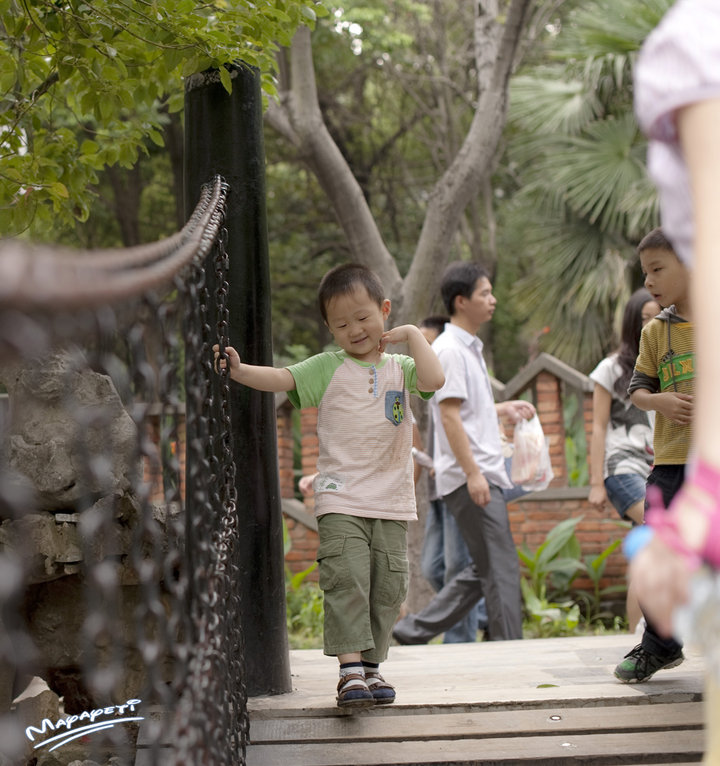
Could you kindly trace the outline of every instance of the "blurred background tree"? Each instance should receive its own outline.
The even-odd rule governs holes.
[[[509,291],[519,318],[525,317],[532,327],[546,325],[551,329],[542,342],[544,349],[587,372],[614,346],[612,327],[617,327],[628,296],[643,282],[633,247],[658,221],[657,197],[645,171],[646,143],[635,122],[632,107],[632,71],[637,49],[670,6],[673,0],[594,0],[566,6],[567,15],[552,29],[546,44],[531,49],[526,66],[512,79],[510,115],[504,163],[514,182],[504,213],[503,232],[512,235],[520,225],[523,239],[518,249],[517,279]]]

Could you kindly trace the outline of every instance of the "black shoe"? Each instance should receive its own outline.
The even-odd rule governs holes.
[[[617,665],[614,672],[615,677],[624,683],[639,683],[649,680],[658,670],[672,668],[680,665],[685,660],[682,650],[667,658],[660,657],[647,651],[639,644],[627,654],[622,662]]]

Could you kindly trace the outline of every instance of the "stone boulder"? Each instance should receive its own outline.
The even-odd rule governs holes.
[[[111,495],[100,499],[89,508],[81,513],[29,513],[17,519],[7,519],[0,524],[0,550],[16,550],[22,555],[27,569],[26,576],[28,584],[39,583],[78,573],[82,562],[93,563],[112,557],[125,563],[131,548],[132,526],[138,514],[137,500],[131,495]],[[121,582],[135,582],[135,575],[131,571],[123,573]]]
[[[27,479],[35,490],[37,510],[53,512],[74,509],[87,498],[87,492],[96,497],[129,490],[133,476],[139,471],[136,425],[125,409],[110,377],[77,362],[78,354],[60,353],[42,360],[5,363],[0,371],[0,380],[7,386],[10,409],[6,450],[9,467]]]

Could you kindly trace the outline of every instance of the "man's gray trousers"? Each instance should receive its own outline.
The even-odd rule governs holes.
[[[493,640],[522,639],[522,605],[519,562],[514,542],[511,534],[505,501],[501,488],[490,486],[491,500],[486,506],[478,506],[471,500],[466,484],[443,498],[456,520],[466,542],[474,563],[460,572],[438,592],[422,611],[414,615],[408,615],[396,624],[393,634],[398,642],[408,644],[423,644],[450,628],[466,615],[483,595],[486,599],[489,637]]]

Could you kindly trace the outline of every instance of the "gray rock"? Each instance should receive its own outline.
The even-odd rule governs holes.
[[[77,524],[57,523],[53,514],[43,512],[28,514],[16,520],[7,520],[0,524],[0,548],[21,551],[26,561],[28,569],[27,575],[29,584],[55,579],[67,574],[67,565],[82,561],[81,542]]]
[[[74,669],[83,667],[87,660],[85,653],[86,640],[83,636],[83,625],[86,614],[86,591],[82,576],[73,575],[36,585],[29,589],[26,608],[30,635],[46,666],[54,671],[64,669],[71,674]],[[103,621],[92,625],[98,630],[93,641],[93,665],[111,671],[103,676],[111,686],[107,691],[107,698],[118,703],[140,695],[146,679],[146,670],[137,646],[137,612],[144,599],[141,586],[123,585],[118,588],[118,602],[106,606],[106,614],[93,613]],[[163,663],[163,675],[171,678],[168,658],[162,657],[156,661]],[[114,574],[110,572],[113,577],[121,577],[121,570],[118,565]],[[68,691],[63,691],[68,706]],[[77,703],[82,707],[86,701],[81,700]]]
[[[15,550],[21,553],[27,567],[27,582],[33,584],[53,580],[63,576],[78,573],[81,561],[90,564],[112,557],[119,560],[130,552],[132,539],[132,526],[138,514],[138,503],[131,495],[112,495],[100,499],[90,508],[80,513],[62,513],[52,514],[48,512],[31,513],[14,520],[6,520],[0,524],[0,549]],[[124,583],[132,583],[136,578],[133,571],[122,573],[120,580]]]
[[[44,719],[48,719],[54,723],[61,717],[60,703],[59,698],[54,692],[47,688],[34,696],[26,697],[17,702],[15,709],[15,714],[20,730],[24,733],[26,728],[32,726],[41,727]],[[27,756],[33,753],[32,741],[25,739]]]
[[[35,489],[38,509],[54,512],[75,507],[90,493],[99,496],[129,490],[131,477],[140,469],[136,458],[137,432],[135,424],[124,408],[111,379],[77,362],[78,354],[59,353],[46,359],[4,365],[0,372],[0,378],[7,387],[10,403],[10,419],[7,449],[9,467],[27,479]]]

